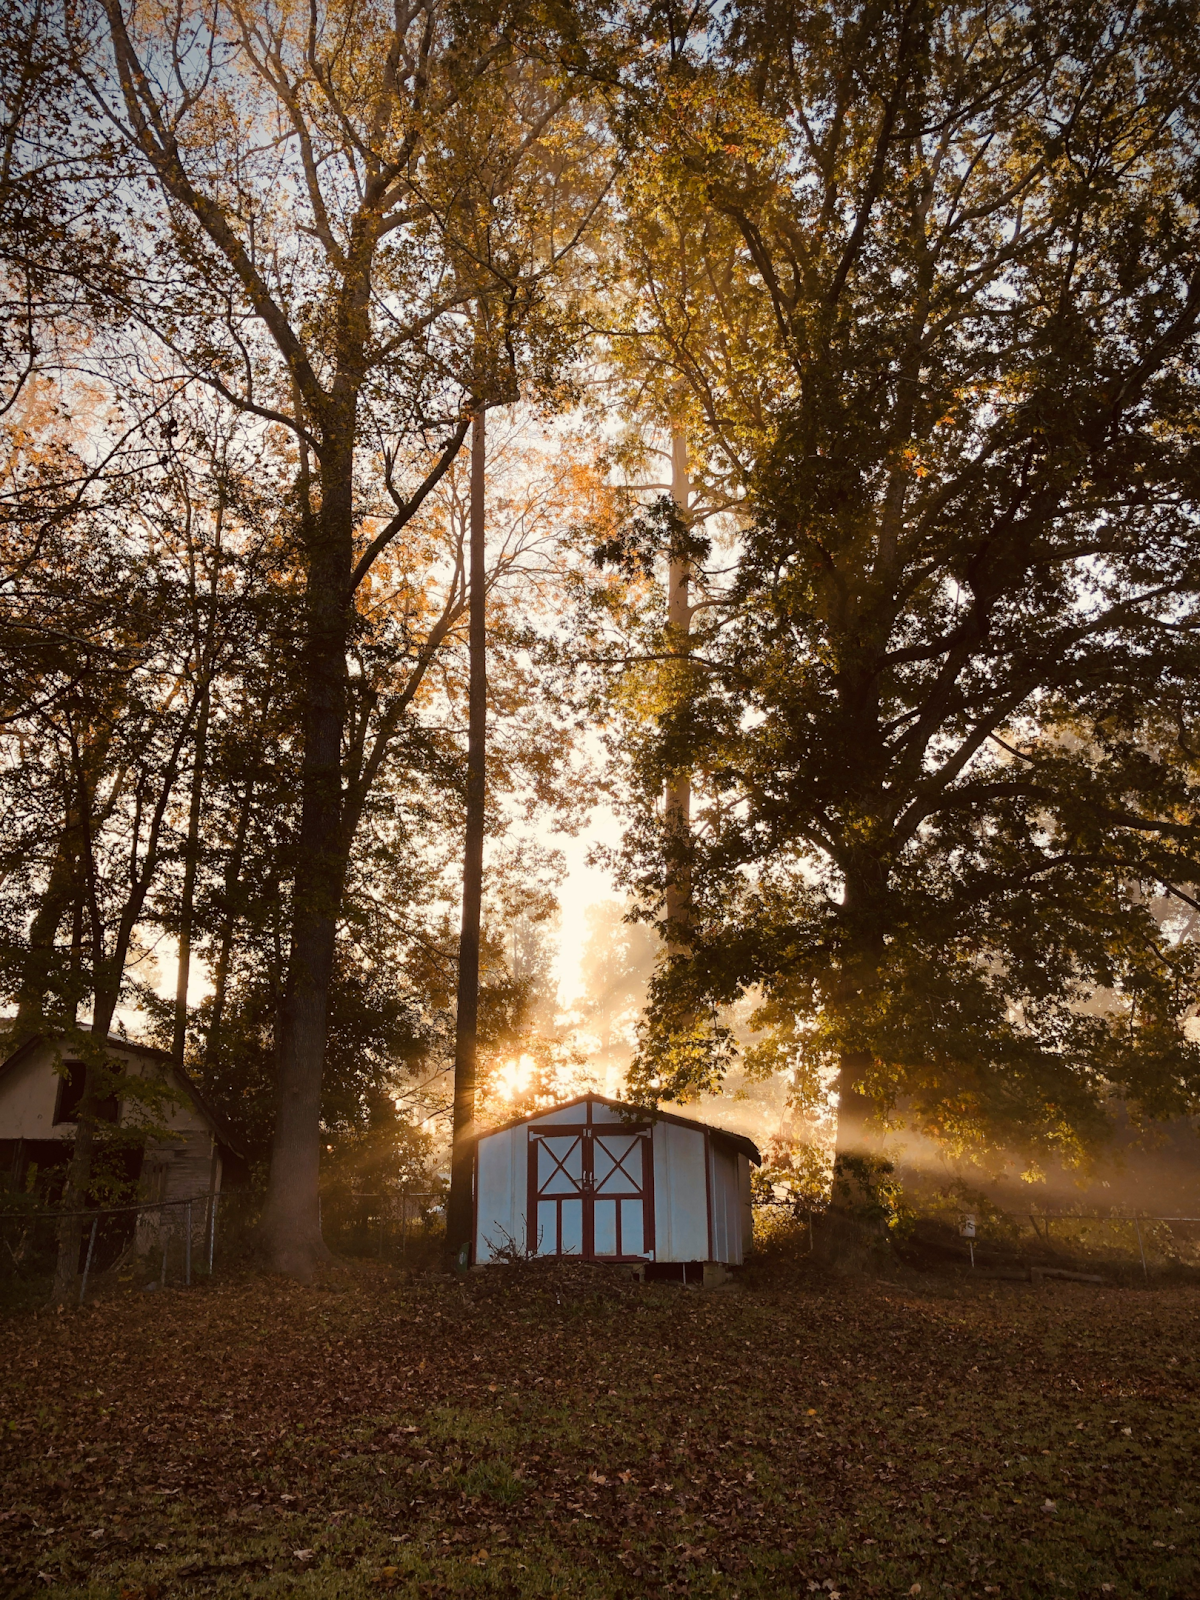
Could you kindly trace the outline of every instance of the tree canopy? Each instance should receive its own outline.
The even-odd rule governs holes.
[[[1149,1118],[1197,1109],[1198,734],[1197,337],[1200,265],[1196,4],[754,1],[697,9],[426,0],[385,13],[352,1],[226,0],[206,12],[102,0],[8,19],[0,36],[5,139],[0,181],[0,430],[2,970],[18,1034],[49,1026],[94,1036],[67,1199],[87,1197],[93,1111],[110,1091],[102,1039],[128,1005],[225,1108],[261,1167],[265,1258],[303,1276],[323,1257],[317,1180],[323,1157],[413,1160],[450,1068],[467,787],[468,603],[483,611],[489,731],[479,1029],[482,1109],[516,1053],[546,1086],[574,1056],[539,943],[555,912],[556,844],[605,795],[625,818],[616,864],[628,925],[596,920],[585,962],[597,992],[575,1021],[606,1072],[624,1070],[624,1034],[647,996],[627,1090],[648,1102],[720,1091],[729,1070],[786,1084],[798,1109],[835,1103],[842,1165],[878,1154],[884,1123],[908,1122],[952,1153],[1080,1161],[1111,1125],[1113,1100]],[[472,493],[483,494],[487,560],[470,576]],[[472,492],[470,429],[487,412],[491,447]],[[171,1001],[158,956],[179,969]]]
[[[662,894],[673,867],[655,806],[671,771],[690,768],[705,800],[686,862],[693,903],[691,946],[660,973],[639,1072],[647,1089],[685,1094],[719,1081],[727,1041],[718,1009],[754,988],[768,1033],[753,1055],[762,1071],[793,1065],[812,1094],[824,1068],[838,1073],[840,1147],[851,1148],[872,1106],[905,1113],[953,1147],[987,1142],[1073,1154],[1117,1090],[1154,1115],[1194,1106],[1200,1055],[1182,1025],[1195,995],[1195,947],[1153,903],[1166,894],[1186,911],[1195,877],[1196,338],[1200,275],[1196,218],[1196,80],[1188,8],[743,6],[701,53],[669,73],[630,188],[637,329],[658,381],[682,384],[704,453],[698,479],[736,506],[736,528],[712,558],[686,666],[690,691],[636,733],[643,808],[629,868],[643,895]]]

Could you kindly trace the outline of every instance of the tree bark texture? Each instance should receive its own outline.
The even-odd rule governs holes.
[[[353,436],[353,422],[346,425],[344,446],[328,442],[321,458],[321,509],[309,555],[306,585],[306,687],[300,824],[295,867],[292,941],[280,1039],[276,1115],[266,1202],[260,1225],[260,1241],[270,1268],[305,1281],[329,1254],[322,1237],[319,1214],[320,1103],[338,914],[344,881],[347,845],[343,837],[341,752],[346,712],[346,658],[351,616]]]
[[[485,499],[486,440],[484,407],[478,407],[472,424],[469,577],[469,685],[467,782],[462,905],[456,1023],[451,1184],[447,1216],[447,1246],[456,1253],[472,1242],[474,1210],[474,1149],[481,913],[485,813],[487,664],[486,660]]]
[[[838,1112],[830,1211],[826,1229],[826,1254],[847,1268],[862,1266],[886,1236],[886,1215],[879,1188],[891,1169],[875,1119],[879,1108],[865,1088],[874,1061],[870,1053],[847,1049],[840,1057],[837,1080]],[[849,924],[866,922],[857,939],[848,939],[836,1004],[848,1012],[870,1001],[871,991],[878,982],[882,948],[873,924],[882,921],[878,896],[852,877],[847,877],[843,905]]]

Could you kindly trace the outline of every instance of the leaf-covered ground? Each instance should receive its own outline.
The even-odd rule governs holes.
[[[15,1316],[4,1325],[0,1593],[144,1599],[177,1595],[446,1596],[823,1596],[1200,1596],[1197,1475],[1200,1290],[843,1283],[817,1277],[793,1287],[700,1291],[634,1286],[581,1270],[405,1284],[383,1272],[339,1270],[313,1289],[267,1280],[119,1296],[77,1313]]]

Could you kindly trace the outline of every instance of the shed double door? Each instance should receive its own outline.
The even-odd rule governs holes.
[[[565,1256],[593,1260],[645,1260],[653,1251],[652,1161],[649,1130],[624,1127],[556,1127],[551,1131],[530,1131],[529,1210],[533,1252],[543,1256]]]

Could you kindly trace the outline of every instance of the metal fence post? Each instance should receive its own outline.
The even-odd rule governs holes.
[[[1134,1221],[1145,1278],[1148,1282],[1148,1270],[1139,1220],[1135,1214]]]
[[[220,1197],[214,1192],[211,1197],[209,1232],[208,1259],[208,1270],[211,1277],[213,1270],[215,1239],[215,1231],[217,1204]]]
[[[168,1230],[170,1222],[170,1216],[168,1208],[160,1208],[160,1217],[162,1236],[162,1263],[160,1281],[160,1287],[165,1287],[167,1278],[169,1237]]]
[[[186,1207],[186,1236],[185,1259],[185,1285],[190,1288],[191,1283],[192,1238],[193,1203],[189,1198]]]
[[[88,1247],[79,1293],[79,1305],[83,1304],[89,1274],[92,1261],[98,1222],[98,1215],[93,1218]]]

